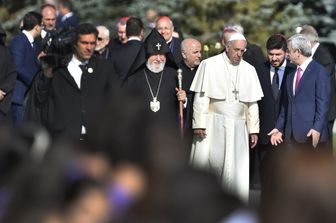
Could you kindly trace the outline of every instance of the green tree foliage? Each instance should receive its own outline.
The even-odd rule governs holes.
[[[295,0],[168,0],[73,0],[74,5],[81,21],[91,22],[95,24],[104,24],[114,31],[115,24],[120,17],[127,16],[139,16],[146,24],[146,11],[150,8],[155,10],[161,15],[168,15],[172,18],[178,29],[182,31],[185,37],[195,37],[204,43],[214,44],[220,40],[223,26],[229,22],[236,22],[241,24],[245,28],[245,32],[250,42],[263,46],[266,39],[270,34],[277,33],[282,33],[286,35],[293,34],[295,27],[305,24],[310,24],[316,27],[321,35],[328,35],[335,27],[334,19],[336,12],[334,0],[307,0],[303,1]],[[45,1],[41,0],[26,0],[20,1],[2,0],[0,4],[0,21],[3,28],[10,32],[17,32],[18,23],[20,19],[28,10],[39,10],[39,6]]]

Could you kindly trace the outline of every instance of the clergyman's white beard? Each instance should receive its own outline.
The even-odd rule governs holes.
[[[154,64],[155,63],[150,64],[147,60],[146,66],[150,71],[154,73],[158,73],[162,71],[163,71],[165,64],[165,62],[162,62],[158,65]]]

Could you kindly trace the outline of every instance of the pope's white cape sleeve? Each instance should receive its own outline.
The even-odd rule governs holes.
[[[248,131],[250,134],[255,133],[259,133],[259,114],[258,103],[256,102],[249,102],[251,103],[247,103],[247,111],[246,115],[247,121],[247,125]]]
[[[193,129],[201,128],[204,129],[206,128],[207,119],[209,106],[210,100],[211,99],[203,94],[205,93],[195,93],[195,96],[193,106]]]

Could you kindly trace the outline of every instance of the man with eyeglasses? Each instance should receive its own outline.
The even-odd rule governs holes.
[[[86,139],[90,131],[87,124],[90,117],[96,110],[106,102],[113,88],[113,84],[114,70],[111,61],[94,57],[92,56],[95,48],[98,32],[94,25],[88,23],[83,23],[76,27],[76,38],[74,42],[74,53],[67,60],[66,66],[54,67],[50,67],[46,64],[42,64],[44,72],[40,72],[36,78],[33,87],[31,97],[30,109],[40,109],[36,112],[30,110],[30,113],[40,114],[40,121],[49,131],[53,137],[66,137],[72,139]]]
[[[111,50],[109,46],[110,37],[110,33],[107,27],[100,25],[101,26],[96,26],[98,33],[97,41],[94,53],[95,56],[97,57],[106,59],[111,58],[112,54],[111,55]]]
[[[182,61],[181,48],[180,46],[181,44],[182,39],[181,38],[177,38],[173,36],[174,30],[174,26],[172,20],[167,16],[161,16],[156,22],[156,28],[158,31],[164,38],[169,47],[170,50],[174,57],[174,59],[177,64],[181,62]]]
[[[249,192],[249,147],[254,148],[258,142],[259,124],[259,115],[257,102],[264,96],[254,67],[242,59],[247,42],[244,36],[239,33],[234,33],[229,39],[226,45],[226,51],[218,55],[214,56],[202,61],[199,66],[192,84],[190,90],[195,92],[193,108],[193,118],[194,140],[191,155],[191,164],[196,167],[208,169],[218,176],[223,186],[246,202],[248,202]]]

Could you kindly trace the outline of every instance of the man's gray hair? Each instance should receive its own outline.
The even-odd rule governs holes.
[[[299,50],[303,56],[310,57],[312,53],[311,44],[311,43],[307,37],[305,35],[301,34],[296,34],[292,36],[288,39],[288,44],[290,43],[293,50]]]
[[[109,38],[110,37],[110,33],[109,29],[105,26],[101,25],[100,25],[96,26],[96,27],[98,31],[98,32],[102,31],[102,33],[104,36],[104,38]]]
[[[313,26],[309,25],[305,25],[303,26],[302,27],[300,33],[301,34],[305,35],[309,40],[310,42],[314,43],[318,41],[318,34],[316,30]]]

